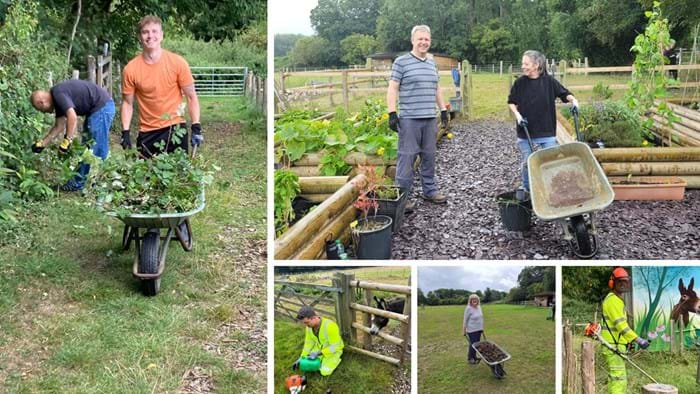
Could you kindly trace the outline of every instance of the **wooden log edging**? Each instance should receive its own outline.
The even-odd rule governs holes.
[[[299,177],[299,183],[300,189],[302,194],[331,194],[335,192],[348,182],[348,176],[313,176],[311,177]]]
[[[594,149],[592,150],[597,160],[601,162],[664,162],[687,161],[700,161],[700,147],[652,147],[648,148],[616,148]]]
[[[700,174],[700,162],[602,162],[601,166],[607,176],[640,175],[696,175]]]
[[[288,229],[275,243],[275,259],[281,260],[290,258],[302,248],[314,235],[320,231],[339,214],[345,211],[350,204],[356,199],[359,193],[358,185],[364,184],[366,180],[364,175],[360,174],[347,183],[340,189],[330,197]]]

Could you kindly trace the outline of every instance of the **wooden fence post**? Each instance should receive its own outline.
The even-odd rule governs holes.
[[[73,70],[72,75],[72,79],[76,80],[79,79],[79,70],[75,69],[77,70]]]
[[[372,340],[371,335],[367,335],[366,333],[363,333],[363,349],[370,349],[372,344]],[[365,301],[366,305],[371,306],[372,304],[372,290],[368,289],[363,289],[365,294]],[[363,316],[363,325],[367,327],[371,325],[371,315],[364,313]]]
[[[499,76],[502,76],[503,72],[503,61],[500,61],[499,64]]]
[[[568,319],[564,327],[564,356],[563,363],[567,385],[567,394],[575,394],[575,374],[576,370],[575,361],[575,357],[573,349],[573,335],[570,323]]]
[[[332,86],[330,86],[331,93],[330,91],[329,96],[329,100],[331,108],[335,107],[335,102],[334,104],[333,97]],[[333,83],[333,78],[334,77],[330,76],[328,78],[328,83],[331,84]]]
[[[343,69],[342,74],[342,88],[343,94],[342,92],[343,102],[344,108],[346,112],[349,112],[349,97],[348,76],[348,71]]]
[[[679,355],[682,355],[684,346],[685,339],[684,332],[685,326],[684,328],[684,323],[683,319],[680,319],[679,322],[680,329],[679,330],[679,347],[678,351]]]
[[[676,323],[674,320],[670,320],[670,351],[671,353],[675,352],[675,335]]]
[[[561,60],[559,63],[560,81],[560,82],[563,86],[565,83],[566,72],[567,64],[565,60]]]
[[[104,59],[102,55],[98,55],[97,62],[97,70],[96,75],[97,85],[104,88],[104,81],[103,76],[104,78],[103,65]]]
[[[338,313],[340,322],[341,335],[347,340],[349,337],[349,342],[353,344],[356,342],[356,336],[352,325],[354,312],[350,309],[351,297],[351,289],[349,285],[350,281],[354,279],[354,275],[347,275],[340,272],[336,272],[334,280],[334,286],[340,289],[338,297]]]
[[[588,70],[589,66],[588,57],[584,57],[584,66],[586,71],[585,71],[584,75],[587,76],[588,76]]]
[[[408,320],[406,324],[402,324],[401,329],[401,338],[403,339],[403,343],[400,350],[401,353],[399,357],[400,363],[401,364],[405,363],[404,362],[406,351],[410,341],[411,326],[412,322],[411,315],[411,295],[407,294],[405,303],[404,308],[402,314],[409,316]],[[411,284],[411,277],[409,276],[408,286],[412,285]]]
[[[594,346],[593,341],[585,340],[582,345],[582,367],[581,372],[583,391],[584,394],[595,394],[595,359]]]
[[[94,56],[90,55],[89,54],[87,62],[88,74],[88,80],[91,82],[96,83],[96,62]]]

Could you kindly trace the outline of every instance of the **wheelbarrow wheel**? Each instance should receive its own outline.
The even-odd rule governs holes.
[[[177,237],[184,251],[191,251],[193,247],[193,236],[191,226],[189,219],[187,219],[178,226],[178,230],[180,231],[180,235]]]
[[[139,265],[138,269],[139,273],[150,274],[157,274],[159,263],[158,259],[160,242],[160,232],[148,231],[145,235],[142,242]],[[160,287],[160,278],[155,279],[145,279],[141,280],[142,291],[145,296],[154,296],[158,294]]]
[[[579,258],[588,259],[594,256],[597,251],[597,243],[594,235],[589,234],[588,227],[585,218],[581,215],[577,216],[570,217],[570,228],[572,231],[574,238],[570,241],[570,245],[574,254]]]
[[[494,376],[498,379],[502,379],[505,377],[506,373],[504,369],[502,364],[497,364],[492,367],[492,372]]]
[[[124,251],[128,251],[130,249],[130,245],[132,240],[131,236],[132,234],[132,227],[128,225],[125,224],[123,232],[122,241],[122,247]]]

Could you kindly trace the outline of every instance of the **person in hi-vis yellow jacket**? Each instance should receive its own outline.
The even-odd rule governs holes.
[[[600,337],[616,348],[616,352],[602,346],[602,353],[606,360],[608,369],[607,390],[608,394],[627,394],[627,380],[625,362],[619,354],[626,352],[629,344],[635,343],[645,350],[649,346],[649,342],[637,335],[627,323],[627,313],[622,295],[630,290],[630,277],[624,268],[618,267],[613,270],[607,285],[611,290],[602,302],[603,322]]]
[[[312,307],[308,306],[303,306],[299,311],[297,317],[306,326],[304,347],[299,358],[291,367],[295,370],[299,367],[303,357],[312,360],[319,358],[321,361],[319,370],[322,376],[327,376],[331,375],[340,363],[344,345],[338,326],[335,322],[317,315]]]

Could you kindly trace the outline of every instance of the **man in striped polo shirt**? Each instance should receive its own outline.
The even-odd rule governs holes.
[[[425,200],[439,204],[446,203],[446,197],[438,191],[435,178],[436,136],[437,135],[436,102],[441,111],[441,122],[446,125],[447,121],[446,106],[439,85],[439,77],[436,64],[428,54],[431,42],[430,28],[424,24],[413,27],[411,34],[412,51],[394,60],[387,95],[387,103],[389,115],[389,127],[399,133],[396,184],[409,193],[413,182],[413,164],[417,156],[421,156],[420,173],[423,192],[422,196]],[[401,113],[400,120],[397,114],[397,97]],[[414,204],[408,203],[407,212]]]

